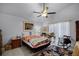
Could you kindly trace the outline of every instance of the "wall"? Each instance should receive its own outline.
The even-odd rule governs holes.
[[[23,25],[22,27],[23,23],[22,25],[23,18],[18,17],[4,14],[0,14],[0,29],[2,29],[3,41],[3,45],[7,43],[9,40],[10,42],[10,40],[12,36],[21,35],[21,34],[23,31]]]
[[[70,34],[72,38],[72,46],[75,44],[76,40],[76,26],[75,21],[77,20],[73,21],[75,20],[71,21],[70,22]]]

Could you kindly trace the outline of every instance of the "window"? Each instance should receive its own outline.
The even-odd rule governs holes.
[[[59,36],[60,38],[64,36],[62,35],[70,35],[70,26],[69,22],[60,22],[62,23],[50,24],[49,27],[49,31],[50,33],[53,32],[55,33],[56,39],[55,38],[56,42],[57,40],[56,45],[58,41]]]

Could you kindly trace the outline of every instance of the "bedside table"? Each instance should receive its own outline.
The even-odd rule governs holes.
[[[20,38],[18,39],[16,38],[11,40],[12,48],[14,48],[12,49],[17,48],[21,46],[21,39]]]

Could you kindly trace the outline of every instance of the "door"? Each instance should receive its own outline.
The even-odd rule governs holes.
[[[2,40],[1,29],[0,32],[0,57],[2,54]]]
[[[79,21],[76,21],[76,41],[79,41]]]

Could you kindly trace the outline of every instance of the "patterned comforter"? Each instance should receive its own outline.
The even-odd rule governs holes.
[[[48,40],[47,38],[43,37],[39,38],[34,38],[30,40],[30,41],[32,45],[36,45],[42,42],[44,42]]]

